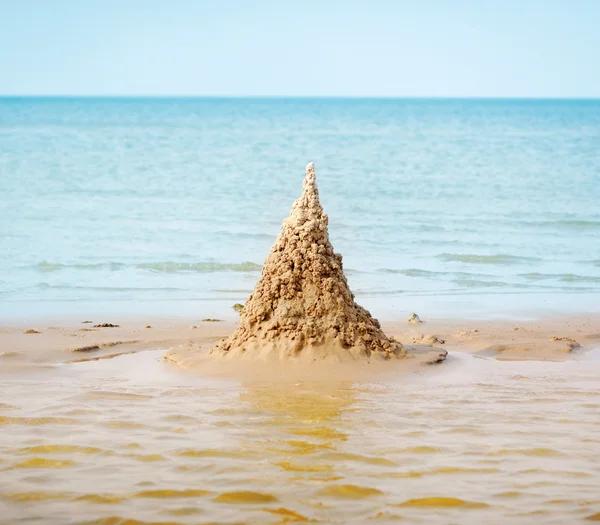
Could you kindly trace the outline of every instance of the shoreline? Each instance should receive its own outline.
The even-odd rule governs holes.
[[[35,322],[16,322],[0,321],[0,370],[8,372],[22,368],[29,364],[43,365],[102,359],[148,350],[185,349],[204,353],[235,330],[237,323],[230,320],[208,321],[189,318],[144,317],[132,315],[126,317],[116,316],[92,318],[64,319],[60,322],[39,319]],[[550,316],[534,320],[494,319],[429,319],[424,315],[422,324],[414,324],[401,320],[380,323],[385,333],[396,338],[409,349],[444,349],[451,353],[465,353],[502,360],[575,360],[600,347],[600,314],[593,313]],[[116,327],[94,327],[103,323],[120,325]],[[38,333],[25,333],[33,329]]]
[[[415,311],[432,319],[459,320],[541,320],[550,318],[600,316],[600,303],[596,300],[599,294],[591,292],[564,291],[560,293],[520,292],[495,293],[487,291],[464,293],[366,295],[355,291],[358,302],[383,323],[394,323]],[[6,325],[25,325],[31,323],[51,323],[60,325],[79,322],[82,316],[125,319],[129,322],[141,322],[145,319],[175,322],[194,322],[206,317],[222,319],[228,322],[236,322],[239,316],[231,307],[236,303],[245,304],[248,294],[225,299],[173,300],[101,300],[79,301],[13,301],[0,304],[0,327]]]

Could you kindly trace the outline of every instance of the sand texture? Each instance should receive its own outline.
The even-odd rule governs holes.
[[[334,251],[328,235],[328,217],[321,206],[316,182],[314,163],[307,166],[301,195],[293,204],[289,217],[284,220],[281,231],[266,260],[260,278],[240,315],[239,327],[232,335],[213,348],[212,355],[230,358],[274,360],[298,359],[307,361],[404,358],[408,355],[400,342],[384,334],[377,319],[355,302],[343,271],[342,256]]]
[[[274,366],[265,367],[265,362],[242,359],[216,359],[210,352],[218,341],[235,331],[238,326],[235,322],[203,322],[197,319],[179,320],[160,318],[114,318],[120,326],[116,328],[92,328],[78,320],[59,323],[40,320],[0,326],[0,373],[12,373],[35,364],[43,368],[59,363],[103,360],[149,350],[164,350],[167,361],[193,373],[214,373],[220,375],[238,375],[254,378],[261,375],[271,378],[287,378],[328,376],[348,377],[418,370],[421,364],[434,362],[442,355],[470,354],[477,358],[501,361],[585,361],[600,348],[600,319],[597,314],[524,321],[490,320],[439,320],[428,318],[426,323],[417,325],[406,324],[400,312],[398,321],[384,324],[385,331],[404,343],[404,349],[412,359],[380,360],[354,360],[332,367],[313,366],[315,362],[293,361],[298,365],[290,368],[289,361],[274,362]]]

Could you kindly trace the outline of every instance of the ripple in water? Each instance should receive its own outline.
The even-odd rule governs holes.
[[[437,524],[458,523],[512,523],[533,518],[561,523],[593,518],[600,510],[597,488],[600,471],[597,404],[581,401],[595,397],[599,362],[523,363],[457,358],[452,367],[434,368],[378,382],[352,382],[332,378],[329,382],[238,382],[186,376],[161,361],[159,352],[144,352],[96,362],[74,363],[18,377],[3,374],[4,397],[0,410],[0,501],[5,521],[16,524],[34,521],[112,524],[174,522],[188,525],[199,522],[289,523],[308,521],[337,524],[364,522],[372,518],[390,524],[400,520]],[[82,405],[67,421],[56,414],[72,410],[76,398]]]

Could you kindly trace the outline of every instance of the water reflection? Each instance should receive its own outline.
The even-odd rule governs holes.
[[[339,451],[341,444],[347,441],[352,419],[347,416],[356,401],[351,382],[335,382],[331,384],[322,383],[272,384],[248,384],[240,397],[241,401],[249,404],[254,414],[261,415],[264,419],[253,434],[254,440],[249,445],[260,449],[269,455],[271,464],[276,465],[292,482],[311,481],[332,481],[344,478],[336,469],[335,462],[327,460],[327,455]]]
[[[0,522],[127,524],[164,523],[284,523],[314,521],[324,523],[396,523],[401,517],[411,523],[477,523],[521,520],[533,515],[541,523],[593,516],[600,511],[596,487],[600,474],[596,388],[599,369],[595,363],[506,363],[457,359],[443,370],[378,381],[240,381],[185,376],[148,353],[100,362],[78,363],[27,376],[2,375],[3,397],[0,407]]]

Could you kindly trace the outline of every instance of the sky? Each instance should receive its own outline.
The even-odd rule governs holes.
[[[419,97],[535,97],[600,98],[600,0],[103,0],[0,0],[0,95],[316,96]]]

